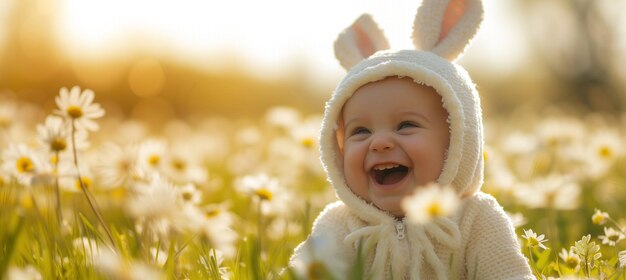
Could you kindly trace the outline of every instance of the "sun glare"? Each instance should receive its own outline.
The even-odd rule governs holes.
[[[165,55],[186,61],[207,69],[220,68],[236,63],[265,74],[284,72],[286,67],[304,63],[312,73],[319,73],[324,79],[342,75],[343,71],[335,60],[332,45],[338,33],[362,13],[370,13],[384,30],[393,48],[412,48],[411,41],[412,25],[415,9],[406,7],[418,7],[415,1],[404,0],[391,2],[369,0],[365,1],[351,0],[337,2],[325,1],[312,2],[279,0],[257,1],[240,0],[222,1],[181,0],[177,1],[163,0],[152,1],[148,0],[60,0],[58,30],[61,45],[71,55],[85,58],[98,57],[121,56],[135,52]],[[491,24],[492,28],[485,28],[481,38],[489,38],[491,34],[504,34],[498,25]],[[498,59],[511,56],[498,55]],[[501,41],[497,45],[505,48]]]

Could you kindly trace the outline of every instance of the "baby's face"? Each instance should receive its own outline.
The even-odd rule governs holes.
[[[410,78],[389,77],[363,86],[357,90],[344,106],[342,115],[343,137],[343,167],[346,181],[350,189],[361,198],[398,217],[403,217],[404,213],[401,208],[401,200],[417,187],[437,180],[442,171],[450,137],[447,112],[442,106],[441,98],[433,88],[417,84]]]

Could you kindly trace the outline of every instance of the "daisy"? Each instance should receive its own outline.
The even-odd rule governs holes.
[[[43,145],[48,150],[54,153],[66,151],[71,143],[69,128],[64,124],[63,119],[57,116],[48,116],[43,125],[39,124],[36,128],[39,143]],[[75,141],[77,149],[83,149],[88,147],[87,136],[87,132],[80,130],[75,135]]]
[[[519,212],[514,213],[508,212],[505,211],[505,212],[510,219],[514,227],[517,228],[527,223],[527,220],[523,213]]]
[[[239,234],[232,228],[234,223],[234,215],[221,205],[208,205],[202,209],[204,216],[201,228],[201,232],[205,238],[207,238],[212,246],[224,254],[228,259],[237,255],[237,242],[239,239]]]
[[[132,145],[121,146],[113,143],[106,143],[100,152],[101,156],[98,160],[99,164],[95,166],[94,171],[96,175],[101,181],[104,187],[110,188],[126,186],[139,177],[137,161],[137,151],[136,146]]]
[[[581,187],[572,177],[559,175],[548,175],[550,176],[535,179],[528,185],[520,184],[515,189],[515,195],[519,202],[531,208],[549,208],[563,210],[571,210],[577,207],[580,199]]]
[[[163,174],[170,180],[176,183],[181,184],[189,183],[190,182],[198,184],[202,184],[206,182],[208,175],[201,163],[200,155],[196,154],[194,150],[185,145],[174,145],[163,161]]]
[[[195,185],[190,183],[185,185],[181,187],[176,187],[176,191],[178,194],[179,199],[183,201],[183,203],[190,203],[194,205],[198,205],[201,201],[202,197],[202,193],[201,191],[197,189]]]
[[[334,253],[339,244],[335,244],[333,239],[326,238],[323,236],[311,236],[307,245],[303,251],[293,263],[293,268],[296,275],[303,279],[343,279],[347,272],[348,264],[339,255]]]
[[[166,155],[167,146],[166,142],[162,140],[153,139],[149,139],[142,142],[138,147],[138,164],[140,168],[150,171],[161,171],[163,167]]]
[[[562,249],[562,250],[559,254],[559,255],[567,267],[571,269],[577,270],[581,267],[579,265],[580,263],[580,257],[576,254],[570,249],[569,251]]]
[[[63,117],[67,120],[71,121],[79,128],[92,131],[96,131],[100,128],[97,123],[92,120],[104,116],[105,112],[98,103],[93,103],[94,97],[94,91],[87,89],[81,92],[80,86],[74,86],[69,90],[64,87],[60,89],[60,95],[55,98],[55,101],[59,109],[54,111],[58,115]]]
[[[589,264],[593,267],[594,262],[601,257],[600,246],[595,244],[595,241],[591,242],[591,235],[582,236],[581,240],[575,242],[575,245],[571,247],[571,250],[580,256],[581,260],[587,264]]]
[[[289,207],[299,206],[292,203],[293,195],[279,183],[278,179],[271,177],[264,173],[259,173],[261,174],[250,176],[245,176],[235,180],[235,187],[241,192],[250,196],[255,200],[260,203],[261,211],[264,215],[270,215],[277,216],[288,215],[293,209]]]
[[[136,182],[133,187],[135,194],[127,200],[127,209],[130,215],[137,218],[158,219],[167,217],[178,209],[177,201],[176,199],[177,195],[175,187],[170,183],[157,176],[153,176],[146,182]]]
[[[586,140],[590,143],[584,146],[585,152],[584,157],[582,160],[585,165],[584,173],[592,178],[598,178],[608,172],[618,158],[622,157],[624,153],[623,145],[624,141],[623,136],[617,131],[608,129],[604,129],[591,134],[591,139]]]
[[[619,242],[625,238],[624,234],[620,233],[622,232],[617,231],[611,227],[604,227],[604,231],[605,235],[599,235],[598,237],[601,241],[602,239],[602,244],[607,244],[610,246],[615,246],[617,242]]]
[[[548,249],[543,243],[548,241],[548,239],[544,239],[544,234],[537,236],[537,234],[531,229],[528,230],[524,229],[524,235],[521,236],[527,240],[527,245],[530,247],[534,247],[538,246],[544,249]]]
[[[163,275],[157,268],[144,264],[145,263],[125,259],[121,256],[111,251],[107,250],[101,252],[98,257],[99,262],[95,263],[95,267],[105,275],[112,279],[126,279],[130,280],[149,279],[163,279]]]
[[[610,217],[608,213],[600,211],[599,209],[595,209],[595,213],[593,215],[591,219],[593,224],[599,225],[603,225]]]
[[[43,278],[40,272],[34,267],[30,265],[28,265],[23,268],[19,268],[14,266],[10,266],[5,276],[7,280],[39,280],[43,279]]]
[[[459,199],[455,191],[449,187],[440,187],[438,184],[432,183],[422,187],[418,187],[416,192],[402,200],[402,209],[405,211],[408,221],[418,224],[422,224],[427,223],[433,219],[450,215],[455,211],[459,204]]]
[[[622,251],[621,250],[618,254],[619,262],[619,266],[623,268],[626,267],[626,250]]]
[[[266,122],[273,126],[280,127],[287,129],[294,128],[292,127],[297,127],[300,120],[300,115],[299,111],[293,108],[284,106],[278,106],[271,108],[266,112],[265,117]]]
[[[30,186],[37,182],[42,182],[42,179],[46,178],[52,175],[52,170],[50,164],[44,160],[41,154],[23,144],[16,145],[12,144],[9,148],[4,151],[2,155],[2,169],[8,174],[16,178],[22,185]]]

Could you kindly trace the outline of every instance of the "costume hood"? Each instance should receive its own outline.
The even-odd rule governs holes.
[[[376,221],[390,216],[354,194],[346,184],[342,168],[341,139],[338,139],[339,120],[345,103],[357,89],[366,84],[392,76],[411,77],[416,83],[433,87],[442,98],[443,107],[449,114],[450,143],[444,166],[437,183],[451,186],[463,197],[470,196],[479,190],[483,180],[483,131],[481,110],[479,96],[473,83],[466,71],[453,61],[460,56],[475,34],[482,20],[483,10],[480,0],[424,0],[417,13],[413,28],[413,42],[416,50],[387,50],[389,45],[382,31],[368,14],[362,15],[349,27],[341,33],[335,43],[335,53],[342,66],[349,71],[336,88],[331,98],[326,104],[320,139],[321,158],[329,179],[335,190],[338,197],[361,218],[367,221]]]

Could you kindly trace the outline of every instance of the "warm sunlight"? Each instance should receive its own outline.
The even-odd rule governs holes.
[[[332,44],[338,33],[359,15],[366,12],[372,14],[386,33],[393,48],[411,48],[411,25],[417,5],[416,1],[396,1],[392,4],[369,0],[365,1],[352,0],[337,2],[324,1],[310,2],[281,0],[257,1],[236,0],[232,1],[210,1],[188,0],[177,1],[121,0],[100,1],[94,0],[62,0],[59,12],[59,32],[64,49],[76,56],[117,56],[133,52],[148,52],[152,54],[170,55],[204,68],[224,67],[224,63],[237,63],[273,75],[278,74],[287,67],[300,63],[312,67],[311,71],[323,77],[333,77],[343,72],[334,58]],[[481,46],[474,49],[475,55],[486,49],[490,55],[479,60],[512,60],[513,65],[524,59],[524,46],[506,34],[518,34],[510,24],[517,24],[510,17],[511,10],[504,1],[490,1],[485,3],[487,9],[499,11],[488,14],[487,22],[496,19],[503,24],[489,24],[477,37],[477,44]],[[492,63],[509,66],[512,63]]]

